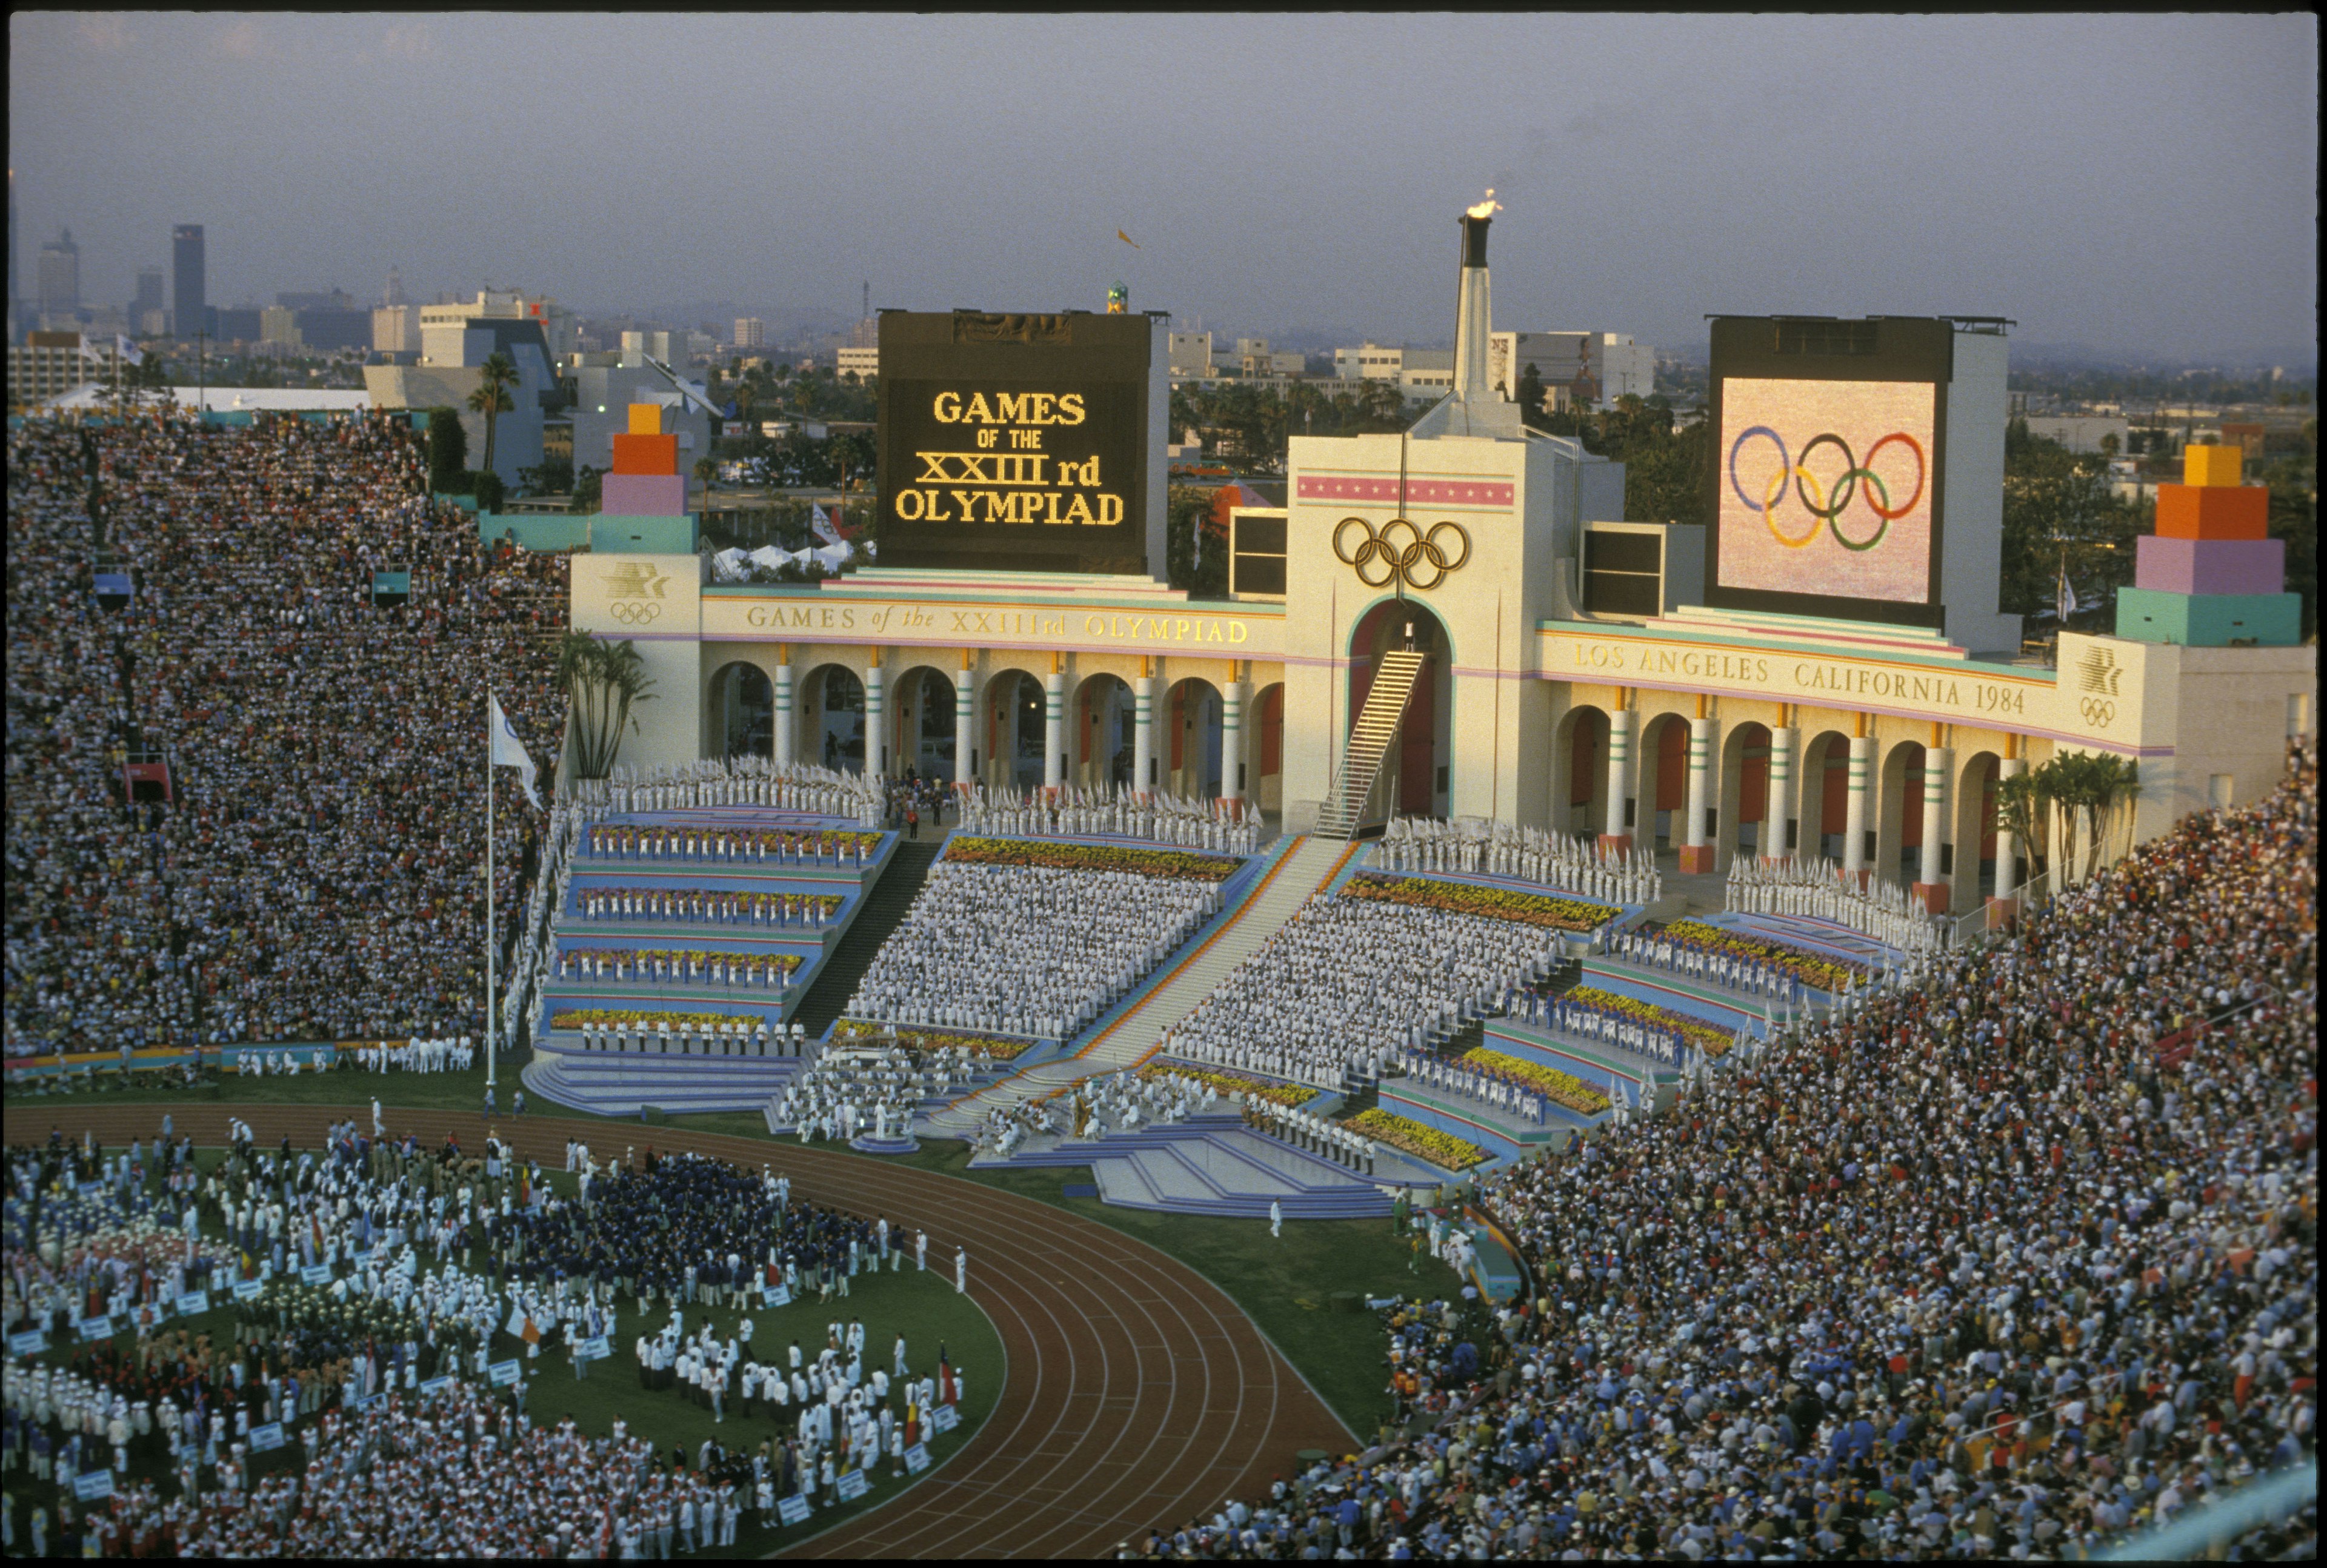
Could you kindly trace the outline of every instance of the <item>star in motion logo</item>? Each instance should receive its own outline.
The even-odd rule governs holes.
[[[2079,689],[2084,693],[2115,696],[2119,695],[2119,685],[2123,672],[2117,663],[2113,650],[2095,644],[2088,649],[2079,662]]]
[[[650,562],[617,562],[607,579],[609,599],[660,599],[665,596],[668,577],[667,574],[659,573]]]

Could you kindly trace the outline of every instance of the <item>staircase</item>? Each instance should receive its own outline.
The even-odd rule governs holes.
[[[832,953],[827,957],[792,1017],[814,1041],[836,1020],[887,938],[903,919],[942,848],[942,841],[900,840],[890,861]]]
[[[1361,825],[1369,798],[1393,744],[1425,655],[1410,649],[1393,650],[1381,656],[1369,693],[1350,733],[1341,768],[1319,817],[1316,836],[1345,842],[1354,837]]]
[[[1165,1031],[1186,1016],[1235,968],[1286,924],[1312,894],[1327,883],[1350,851],[1346,844],[1313,836],[1299,841],[1247,901],[1235,909],[1137,1004],[1098,1031],[1074,1056],[1033,1068],[922,1118],[921,1130],[935,1136],[969,1138],[987,1114],[1045,1097],[1082,1079],[1134,1067],[1153,1053]]]

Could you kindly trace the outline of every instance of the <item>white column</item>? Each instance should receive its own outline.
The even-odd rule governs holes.
[[[973,669],[964,668],[958,674],[956,688],[955,736],[955,782],[967,786],[976,781],[972,767],[976,733],[975,717],[977,699],[977,682]]]
[[[1045,748],[1043,781],[1046,788],[1057,788],[1064,782],[1066,738],[1065,714],[1065,677],[1055,668],[1045,679]]]
[[[796,708],[791,667],[787,662],[778,665],[773,679],[773,761],[787,765],[796,760]]]
[[[1234,680],[1222,687],[1223,761],[1222,798],[1230,800],[1242,800],[1245,793],[1245,749],[1243,714],[1250,695],[1249,684]]]
[[[1768,770],[1768,783],[1761,853],[1765,859],[1784,859],[1791,853],[1786,836],[1793,815],[1796,794],[1794,776],[1799,748],[1799,730],[1791,726],[1772,729]]]
[[[1843,863],[1845,871],[1863,877],[1865,868],[1864,843],[1874,748],[1872,736],[1854,736],[1849,742],[1846,804]]]
[[[1134,681],[1135,701],[1135,751],[1133,788],[1139,792],[1152,791],[1156,786],[1154,772],[1154,679],[1143,674]]]
[[[867,670],[864,681],[864,772],[869,777],[886,777],[888,771],[885,756],[887,740],[883,669],[876,665]]]
[[[1607,809],[1603,843],[1620,848],[1631,836],[1624,817],[1632,790],[1632,757],[1637,714],[1631,707],[1620,707],[1610,714],[1606,780]],[[1569,780],[1554,780],[1554,799],[1564,803],[1569,797]]]
[[[1708,873],[1714,870],[1707,821],[1713,800],[1712,762],[1715,742],[1715,720],[1701,717],[1690,720],[1688,764],[1687,819],[1681,869],[1694,873]]]
[[[1920,882],[1930,888],[1942,884],[1941,841],[1947,819],[1948,789],[1954,760],[1953,748],[1935,747],[1926,749],[1921,806],[1922,827]]]
[[[1997,829],[1995,864],[1995,895],[2000,897],[2009,896],[2018,885],[2021,876],[2019,865],[2020,849],[2014,834],[1999,823]],[[1999,787],[2005,781],[2026,772],[2025,759],[2011,758],[2001,761],[1998,771]]]

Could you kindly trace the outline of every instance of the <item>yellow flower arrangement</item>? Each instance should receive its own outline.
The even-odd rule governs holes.
[[[1617,918],[1619,909],[1581,900],[1525,892],[1482,885],[1362,871],[1343,886],[1342,896],[1524,923],[1577,933],[1588,932]]]
[[[1813,952],[1772,939],[1686,919],[1675,921],[1651,933],[1652,938],[1673,940],[1686,947],[1756,961],[1782,969],[1813,989],[1836,994],[1872,972],[1867,965]]]
[[[1611,1102],[1607,1096],[1588,1083],[1567,1073],[1515,1056],[1481,1047],[1467,1050],[1459,1060],[1475,1069],[1518,1083],[1569,1109],[1586,1115],[1597,1115],[1610,1109]]]
[[[751,1030],[762,1022],[761,1015],[613,1009],[573,1009],[554,1013],[548,1021],[552,1029],[573,1030],[587,1027],[636,1027],[653,1031],[666,1026],[676,1032],[684,1025],[691,1025],[698,1032],[730,1024]]]
[[[1036,1043],[1033,1040],[954,1031],[899,1028],[893,1031],[900,1043],[924,1051],[952,1050],[979,1052],[996,1059],[1013,1059]],[[888,1033],[883,1027],[845,1020],[836,1026],[836,1039],[853,1039]]]
[[[1460,1137],[1375,1107],[1345,1120],[1343,1125],[1445,1170],[1462,1171],[1485,1162],[1491,1156],[1485,1150]]]
[[[1678,1032],[1692,1044],[1715,1059],[1724,1055],[1732,1045],[1732,1035],[1696,1016],[1624,995],[1589,986],[1575,986],[1556,1000],[1625,1017],[1648,1025]]]
[[[1240,859],[1174,850],[1160,850],[957,835],[947,845],[944,858],[957,863],[1007,865],[1100,872],[1119,872],[1178,880],[1224,882],[1244,864]]]
[[[1153,1062],[1140,1069],[1135,1076],[1145,1081],[1174,1077],[1195,1079],[1225,1094],[1238,1094],[1258,1097],[1285,1106],[1298,1106],[1314,1097],[1315,1090],[1218,1068],[1201,1068],[1178,1063]]]

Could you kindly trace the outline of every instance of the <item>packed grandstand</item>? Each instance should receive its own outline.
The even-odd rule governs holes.
[[[2315,1455],[2317,766],[2306,745],[2265,801],[2193,817],[1986,947],[1932,955],[1681,1084],[1670,1106],[1499,1165],[1473,1199],[1514,1245],[1519,1283],[1500,1302],[1444,1273],[1425,1297],[1383,1302],[1380,1375],[1396,1414],[1361,1451],[1284,1463],[1285,1482],[1186,1520],[1120,1519],[1127,1554],[1174,1557],[2063,1558],[2086,1554]],[[445,1039],[481,1031],[482,699],[489,685],[538,755],[560,734],[564,558],[481,546],[474,518],[426,495],[419,448],[403,425],[377,419],[252,425],[23,423],[9,443],[7,1055],[349,1038]],[[957,1401],[956,1366],[843,1341],[809,1365],[655,1322],[624,1344],[643,1392],[680,1370],[705,1406],[773,1423],[771,1440],[664,1468],[635,1436],[512,1414],[478,1351],[506,1321],[528,1347],[591,1343],[600,1312],[690,1311],[718,1291],[846,1293],[860,1267],[898,1269],[912,1243],[858,1207],[813,1208],[764,1170],[612,1157],[567,1151],[575,1192],[533,1206],[536,1168],[378,1138],[377,1109],[277,1168],[248,1142],[222,1166],[13,1150],[7,1233],[9,1550],[20,1479],[116,1467],[124,1482],[57,1526],[99,1554],[370,1555],[494,1550],[629,1557],[737,1545],[736,1526],[778,1527],[782,1497],[829,1497],[853,1451],[884,1467]],[[1367,1083],[1547,974],[1553,929],[1593,930],[1612,909],[1565,900],[1539,919],[1421,910],[1364,890],[1307,907],[1190,1018],[1166,1115],[1205,1103],[1194,1087]],[[1090,871],[959,866],[935,877],[856,995],[866,1028],[1088,1024],[1201,929],[1210,882],[1140,887],[1097,854]],[[309,1302],[236,1347],[236,1391],[210,1378],[207,1349],[157,1339],[33,1370],[12,1339],[229,1277],[269,1247],[269,1199],[293,1210],[289,1255],[372,1257],[338,1306],[380,1318],[370,1334]],[[968,1073],[959,1043],[917,1059],[890,1035],[855,1066],[902,1121],[922,1086]],[[226,1412],[304,1428],[294,1468],[251,1489]],[[2231,1550],[2248,1560],[2313,1556],[2316,1502],[2252,1526]],[[533,811],[501,796],[502,930],[523,904]],[[787,1129],[850,1094],[838,1067],[797,1082]],[[981,928],[1033,966],[1011,987],[977,966]],[[169,798],[131,799],[125,761],[164,759]],[[417,1486],[443,1507],[397,1518],[380,1490]],[[404,1274],[378,1265],[374,1229],[427,1259]],[[411,573],[407,601],[375,602],[373,572]],[[1395,985],[1335,957],[1396,954]]]

